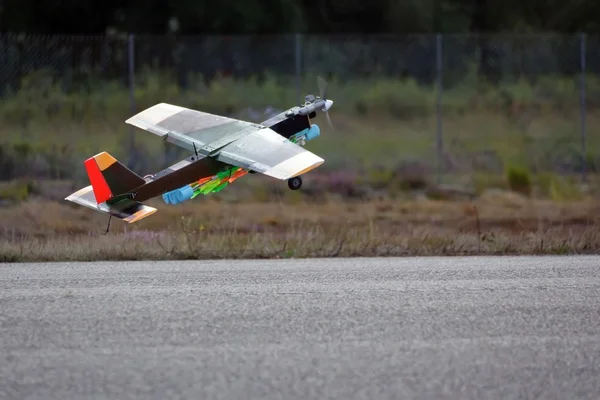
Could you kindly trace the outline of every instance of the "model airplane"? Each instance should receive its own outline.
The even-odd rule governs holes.
[[[102,152],[88,159],[84,163],[91,185],[83,188],[64,199],[131,223],[138,221],[157,212],[155,208],[147,206],[142,202],[160,195],[167,204],[177,204],[203,194],[218,192],[242,176],[258,172],[268,176],[287,181],[290,189],[297,190],[302,186],[301,176],[322,164],[323,159],[303,148],[304,144],[320,135],[320,128],[311,122],[319,110],[324,111],[331,125],[328,112],[334,102],[326,98],[326,82],[319,77],[320,96],[307,95],[303,105],[293,107],[259,124],[193,110],[165,103],[156,104],[130,118],[125,122],[161,137],[166,141],[191,151],[193,155],[153,175],[139,176],[106,152]]]

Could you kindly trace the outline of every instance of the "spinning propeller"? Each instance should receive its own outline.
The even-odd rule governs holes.
[[[328,111],[331,107],[333,105],[333,101],[332,100],[328,100],[326,96],[327,94],[327,83],[322,77],[318,76],[318,84],[320,95],[320,97],[325,103],[324,107],[321,110],[324,112],[329,124],[331,128],[335,130]]]
[[[322,78],[318,76],[318,85],[320,93],[320,97],[316,97],[313,95],[309,95],[305,98],[307,102],[301,108],[297,110],[297,114],[302,115],[308,115],[319,110],[325,113],[327,119],[331,128],[335,130],[329,115],[329,110],[333,104],[332,100],[327,99],[327,82]]]

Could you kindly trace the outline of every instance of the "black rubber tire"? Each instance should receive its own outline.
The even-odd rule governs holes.
[[[288,180],[288,187],[292,190],[297,190],[301,188],[302,184],[302,179],[299,177],[293,177]]]

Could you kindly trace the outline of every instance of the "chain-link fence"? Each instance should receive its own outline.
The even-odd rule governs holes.
[[[595,110],[600,97],[600,39],[584,35],[536,35],[309,36],[221,36],[184,37],[120,35],[101,37],[32,36],[0,35],[0,122],[2,141],[19,150],[19,162],[9,163],[6,149],[0,156],[0,178],[21,173],[47,175],[55,178],[72,177],[74,160],[78,163],[87,155],[106,149],[144,174],[182,155],[176,148],[165,151],[164,145],[124,124],[126,117],[160,101],[261,122],[273,113],[301,102],[305,94],[318,93],[316,75],[329,79],[328,96],[335,101],[331,114],[336,130],[319,121],[324,133],[310,148],[325,157],[332,168],[351,165],[370,166],[417,160],[443,181],[454,176],[491,173],[505,170],[508,164],[524,166],[532,170],[581,175],[583,179],[600,167],[598,122],[600,117]]]

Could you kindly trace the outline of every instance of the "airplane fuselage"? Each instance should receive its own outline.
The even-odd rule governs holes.
[[[292,108],[275,116],[265,121],[260,124],[271,129],[287,139],[294,135],[311,127],[309,115],[298,115],[293,113]]]
[[[208,157],[200,154],[190,156],[176,164],[165,169],[153,175],[149,181],[142,185],[130,191],[135,194],[136,201],[143,201],[182,187],[191,183],[201,178],[217,174],[218,172],[231,166],[227,164],[220,162],[209,156]],[[300,133],[305,133],[312,138],[308,132],[312,132],[316,130],[318,135],[318,127],[311,124],[310,119],[308,115],[296,115],[290,109],[275,116],[261,123],[261,124],[288,139]]]

